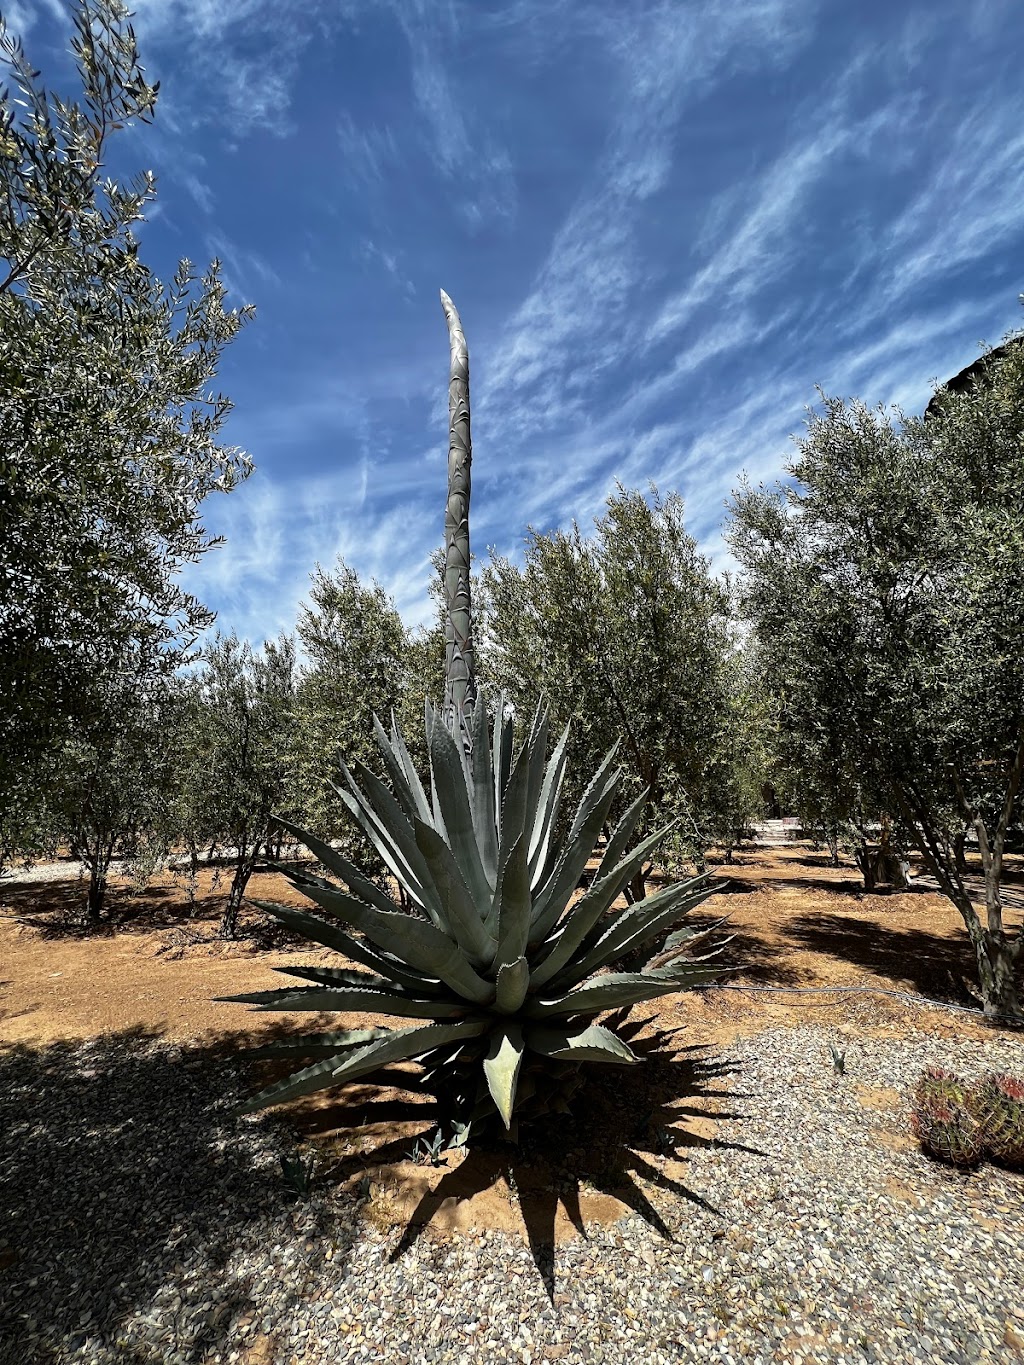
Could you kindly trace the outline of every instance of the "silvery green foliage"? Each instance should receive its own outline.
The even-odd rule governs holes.
[[[219,930],[225,937],[234,938],[245,890],[258,862],[272,849],[277,830],[273,816],[287,804],[295,727],[296,673],[294,640],[284,635],[255,651],[247,641],[217,633],[204,647],[202,671],[189,682],[188,726],[181,747],[179,816],[185,838],[227,850],[231,883]]]
[[[485,678],[510,693],[519,711],[532,710],[543,693],[559,725],[575,717],[570,746],[571,771],[577,779],[591,770],[616,737],[621,736],[632,796],[646,786],[650,797],[637,829],[648,833],[672,817],[679,817],[675,832],[659,852],[662,865],[677,870],[700,859],[720,830],[723,797],[728,793],[738,718],[730,714],[728,600],[685,526],[683,499],[677,494],[618,487],[589,535],[575,523],[568,531],[528,532],[521,564],[494,554],[483,570],[476,600],[483,608],[477,623],[477,644]],[[639,898],[646,891],[640,874],[630,892]]]
[[[417,1021],[401,1027],[320,1034],[270,1045],[254,1055],[309,1058],[307,1066],[264,1090],[244,1105],[247,1112],[363,1078],[386,1064],[415,1058],[436,1076],[447,1076],[461,1139],[496,1111],[507,1128],[540,1090],[558,1102],[561,1081],[582,1062],[636,1063],[635,1054],[597,1016],[708,981],[718,974],[705,957],[692,958],[687,951],[710,930],[684,929],[666,943],[655,964],[639,970],[614,970],[624,957],[634,960],[714,891],[706,876],[664,887],[624,911],[612,906],[670,826],[629,847],[645,798],[632,803],[602,850],[597,870],[580,897],[574,897],[624,778],[610,751],[588,785],[561,843],[555,837],[564,780],[567,730],[548,757],[548,712],[539,707],[525,742],[514,748],[512,723],[499,708],[491,735],[487,703],[481,693],[469,717],[470,754],[429,704],[425,707],[430,783],[422,783],[399,731],[374,725],[390,786],[361,764],[345,771],[340,797],[409,900],[409,914],[335,850],[297,827],[286,825],[342,884],[286,868],[279,869],[322,911],[320,917],[276,904],[263,906],[288,928],[336,951],[362,968],[300,967],[279,969],[314,984],[228,998],[267,1010],[364,1012]]]
[[[373,735],[373,716],[400,710],[404,699],[407,644],[405,628],[391,598],[378,583],[363,584],[354,570],[340,558],[329,572],[318,565],[311,576],[307,601],[300,606],[296,631],[305,657],[296,700],[291,808],[302,825],[320,837],[342,838],[345,853],[352,858],[358,852],[358,832],[350,827],[346,811],[329,782],[338,775],[342,761],[357,758],[370,762],[376,751]],[[422,712],[422,689],[415,713]]]
[[[166,286],[143,264],[133,229],[155,197],[155,181],[148,171],[127,186],[103,177],[110,137],[127,124],[152,119],[158,88],[146,81],[126,11],[117,0],[83,0],[76,11],[73,44],[82,91],[77,103],[46,92],[16,39],[0,21],[0,61],[10,72],[13,88],[0,91],[0,486],[0,795],[27,820],[39,768],[67,739],[106,714],[102,680],[170,670],[213,616],[179,584],[178,572],[216,542],[203,527],[200,504],[211,491],[230,489],[250,471],[246,455],[218,442],[231,403],[212,388],[222,352],[249,314],[228,308],[217,261],[200,277],[186,259]]]
[[[832,823],[889,820],[905,846],[918,849],[926,868],[962,917],[974,951],[985,1015],[1009,1024],[1024,1025],[1024,931],[1003,905],[1004,852],[1024,821],[1024,494],[1024,338],[1019,334],[977,368],[973,381],[938,393],[922,419],[825,396],[787,470],[787,482],[767,491],[744,484],[735,495],[728,539],[741,567],[739,600],[756,638],[769,687],[777,698],[777,742],[794,777],[826,797],[821,813]],[[955,849],[967,830],[977,842],[984,885],[968,880]]]

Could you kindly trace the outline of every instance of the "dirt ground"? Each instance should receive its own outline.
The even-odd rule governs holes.
[[[610,1084],[599,1079],[590,1099],[589,1130],[621,1131],[621,1123],[641,1110],[669,1122],[679,1118],[681,1095],[693,1144],[713,1140],[716,1111],[711,1085],[700,1102],[701,1050],[722,1050],[734,1039],[780,1025],[824,1024],[842,1034],[882,1034],[914,1027],[942,1035],[987,1034],[984,1024],[967,1014],[921,1006],[877,993],[770,993],[763,988],[872,987],[969,1007],[975,968],[965,931],[953,907],[921,879],[907,892],[866,894],[852,865],[830,868],[825,854],[798,846],[752,850],[717,868],[722,888],[701,909],[703,923],[728,915],[727,990],[691,992],[635,1009],[636,1046],[655,1049],[658,1058]],[[79,922],[85,887],[72,869],[67,876],[47,883],[7,877],[0,885],[0,1047],[31,1047],[131,1032],[220,1053],[292,1031],[312,1032],[382,1021],[365,1016],[261,1015],[214,998],[289,984],[274,968],[339,959],[289,938],[264,913],[247,907],[237,943],[215,937],[228,879],[211,869],[201,872],[195,913],[190,915],[183,883],[164,873],[142,892],[116,882],[110,892],[111,923],[88,932]],[[285,1119],[341,1183],[370,1182],[369,1215],[384,1223],[429,1221],[435,1230],[516,1225],[531,1196],[521,1183],[512,1200],[500,1151],[476,1154],[471,1162],[450,1154],[442,1167],[407,1159],[415,1136],[430,1131],[430,1099],[399,1071],[373,1083],[289,1105]],[[574,1151],[562,1118],[550,1137],[559,1159],[537,1148],[536,1180],[547,1189],[575,1156],[595,1166],[594,1182],[561,1206],[555,1230],[560,1238],[591,1219],[617,1218],[625,1206],[609,1192],[608,1152]],[[281,875],[255,875],[249,896],[298,906],[307,904]],[[268,1063],[252,1063],[254,1084],[269,1079]],[[1024,880],[1021,868],[1010,872],[1011,887]],[[649,1125],[655,1147],[659,1120]]]

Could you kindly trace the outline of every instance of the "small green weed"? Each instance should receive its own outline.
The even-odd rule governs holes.
[[[309,1199],[317,1165],[317,1155],[314,1151],[305,1162],[299,1153],[280,1156],[280,1162],[283,1176],[295,1199]]]

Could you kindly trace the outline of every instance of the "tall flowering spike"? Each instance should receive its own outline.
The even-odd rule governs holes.
[[[468,735],[468,716],[476,701],[472,631],[470,571],[469,510],[471,491],[471,448],[468,350],[458,311],[443,289],[440,296],[449,331],[450,347],[448,488],[445,517],[445,555],[444,584],[446,611],[446,646],[444,716],[450,730],[466,739]]]

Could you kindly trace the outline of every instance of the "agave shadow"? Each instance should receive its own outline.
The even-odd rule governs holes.
[[[762,1155],[757,1149],[726,1140],[719,1125],[742,1116],[728,1102],[747,1097],[721,1084],[738,1071],[738,1064],[706,1057],[708,1044],[681,1044],[679,1029],[650,1029],[651,1017],[627,1022],[609,1021],[642,1060],[635,1068],[593,1064],[582,1068],[582,1082],[568,1113],[547,1113],[522,1126],[518,1142],[511,1143],[494,1130],[476,1139],[462,1160],[454,1157],[437,1180],[425,1182],[390,1258],[397,1261],[432,1225],[439,1230],[457,1226],[460,1207],[504,1183],[515,1200],[532,1256],[550,1297],[554,1296],[554,1250],[557,1226],[568,1219],[578,1235],[587,1238],[587,1211],[599,1196],[616,1217],[626,1205],[670,1241],[674,1239],[668,1218],[658,1206],[656,1193],[689,1202],[705,1216],[721,1216],[712,1201],[682,1178],[688,1151],[733,1148]],[[344,1148],[324,1172],[324,1181],[339,1186],[386,1179],[389,1167],[399,1179],[417,1132],[428,1134],[438,1121],[434,1097],[405,1072],[377,1078],[417,1094],[401,1099],[368,1085],[295,1115],[304,1134],[322,1139],[329,1133],[342,1137]]]

